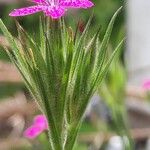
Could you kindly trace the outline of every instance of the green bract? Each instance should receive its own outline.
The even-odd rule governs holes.
[[[6,49],[8,54],[20,72],[26,84],[39,106],[42,112],[46,115],[49,125],[50,149],[53,150],[72,150],[82,121],[83,115],[90,99],[96,91],[99,85],[107,72],[110,65],[115,55],[122,45],[124,40],[121,41],[116,48],[109,59],[106,54],[109,40],[115,19],[121,9],[120,7],[112,18],[102,41],[99,41],[99,29],[94,36],[90,38],[89,31],[91,20],[90,18],[82,34],[77,31],[74,34],[71,28],[67,28],[63,20],[57,20],[44,19],[40,21],[40,42],[36,41],[35,38],[30,37],[29,34],[24,31],[21,26],[17,23],[19,39],[16,41],[14,37],[9,32],[1,20],[0,21],[0,27],[4,34],[7,38],[11,46],[12,52]]]

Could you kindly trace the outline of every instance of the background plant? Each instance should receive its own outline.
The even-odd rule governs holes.
[[[122,62],[120,58],[121,53],[119,53],[112,63],[106,77],[99,88],[99,93],[102,99],[107,106],[110,112],[110,118],[108,124],[108,126],[112,128],[112,130],[118,134],[122,139],[124,145],[123,145],[126,150],[130,150],[133,149],[133,142],[131,138],[129,128],[127,115],[127,111],[125,106],[126,90],[126,71]],[[110,52],[111,51],[111,47],[109,47]]]

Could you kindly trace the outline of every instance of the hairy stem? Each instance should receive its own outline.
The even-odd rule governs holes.
[[[65,145],[64,150],[73,150],[75,144],[78,134],[82,121],[79,121],[79,123],[74,124],[70,126],[67,132],[67,137]]]

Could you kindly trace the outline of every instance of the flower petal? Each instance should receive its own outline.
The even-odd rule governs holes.
[[[46,117],[43,115],[37,115],[34,119],[34,125],[39,126],[43,129],[43,130],[48,129],[48,123]]]
[[[39,126],[33,125],[25,130],[24,135],[26,138],[33,139],[37,137],[37,136],[43,132],[43,129]]]
[[[60,0],[60,5],[67,8],[71,7],[72,8],[89,8],[95,5],[90,1],[88,0]]]
[[[60,6],[55,5],[55,6],[50,7],[52,6],[50,6],[46,8],[44,12],[45,12],[46,16],[51,16],[51,18],[55,19],[59,19],[60,18],[64,15],[65,11],[65,8]]]
[[[39,12],[43,10],[43,7],[39,5],[35,6],[33,6],[24,8],[18,9],[13,10],[9,15],[10,16],[24,16],[32,14]]]
[[[92,2],[88,0],[84,0],[82,4],[81,2],[81,8],[89,8],[94,6],[94,2],[93,4]]]
[[[150,90],[150,80],[145,80],[142,85],[143,89],[146,90]]]

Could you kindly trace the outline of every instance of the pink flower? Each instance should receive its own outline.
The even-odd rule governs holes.
[[[145,80],[142,85],[143,89],[146,90],[150,90],[150,80]]]
[[[9,15],[12,16],[24,16],[32,14],[43,11],[46,15],[47,16],[51,16],[51,18],[56,19],[60,18],[61,17],[65,14],[65,11],[69,8],[85,8],[83,9],[89,8],[95,5],[89,0],[32,0],[36,5],[24,8],[18,9],[13,10]]]
[[[43,115],[37,115],[34,119],[34,121],[32,125],[28,128],[25,130],[24,135],[26,137],[30,139],[34,139],[35,138],[45,130],[49,129],[48,128],[48,125],[46,117]]]

